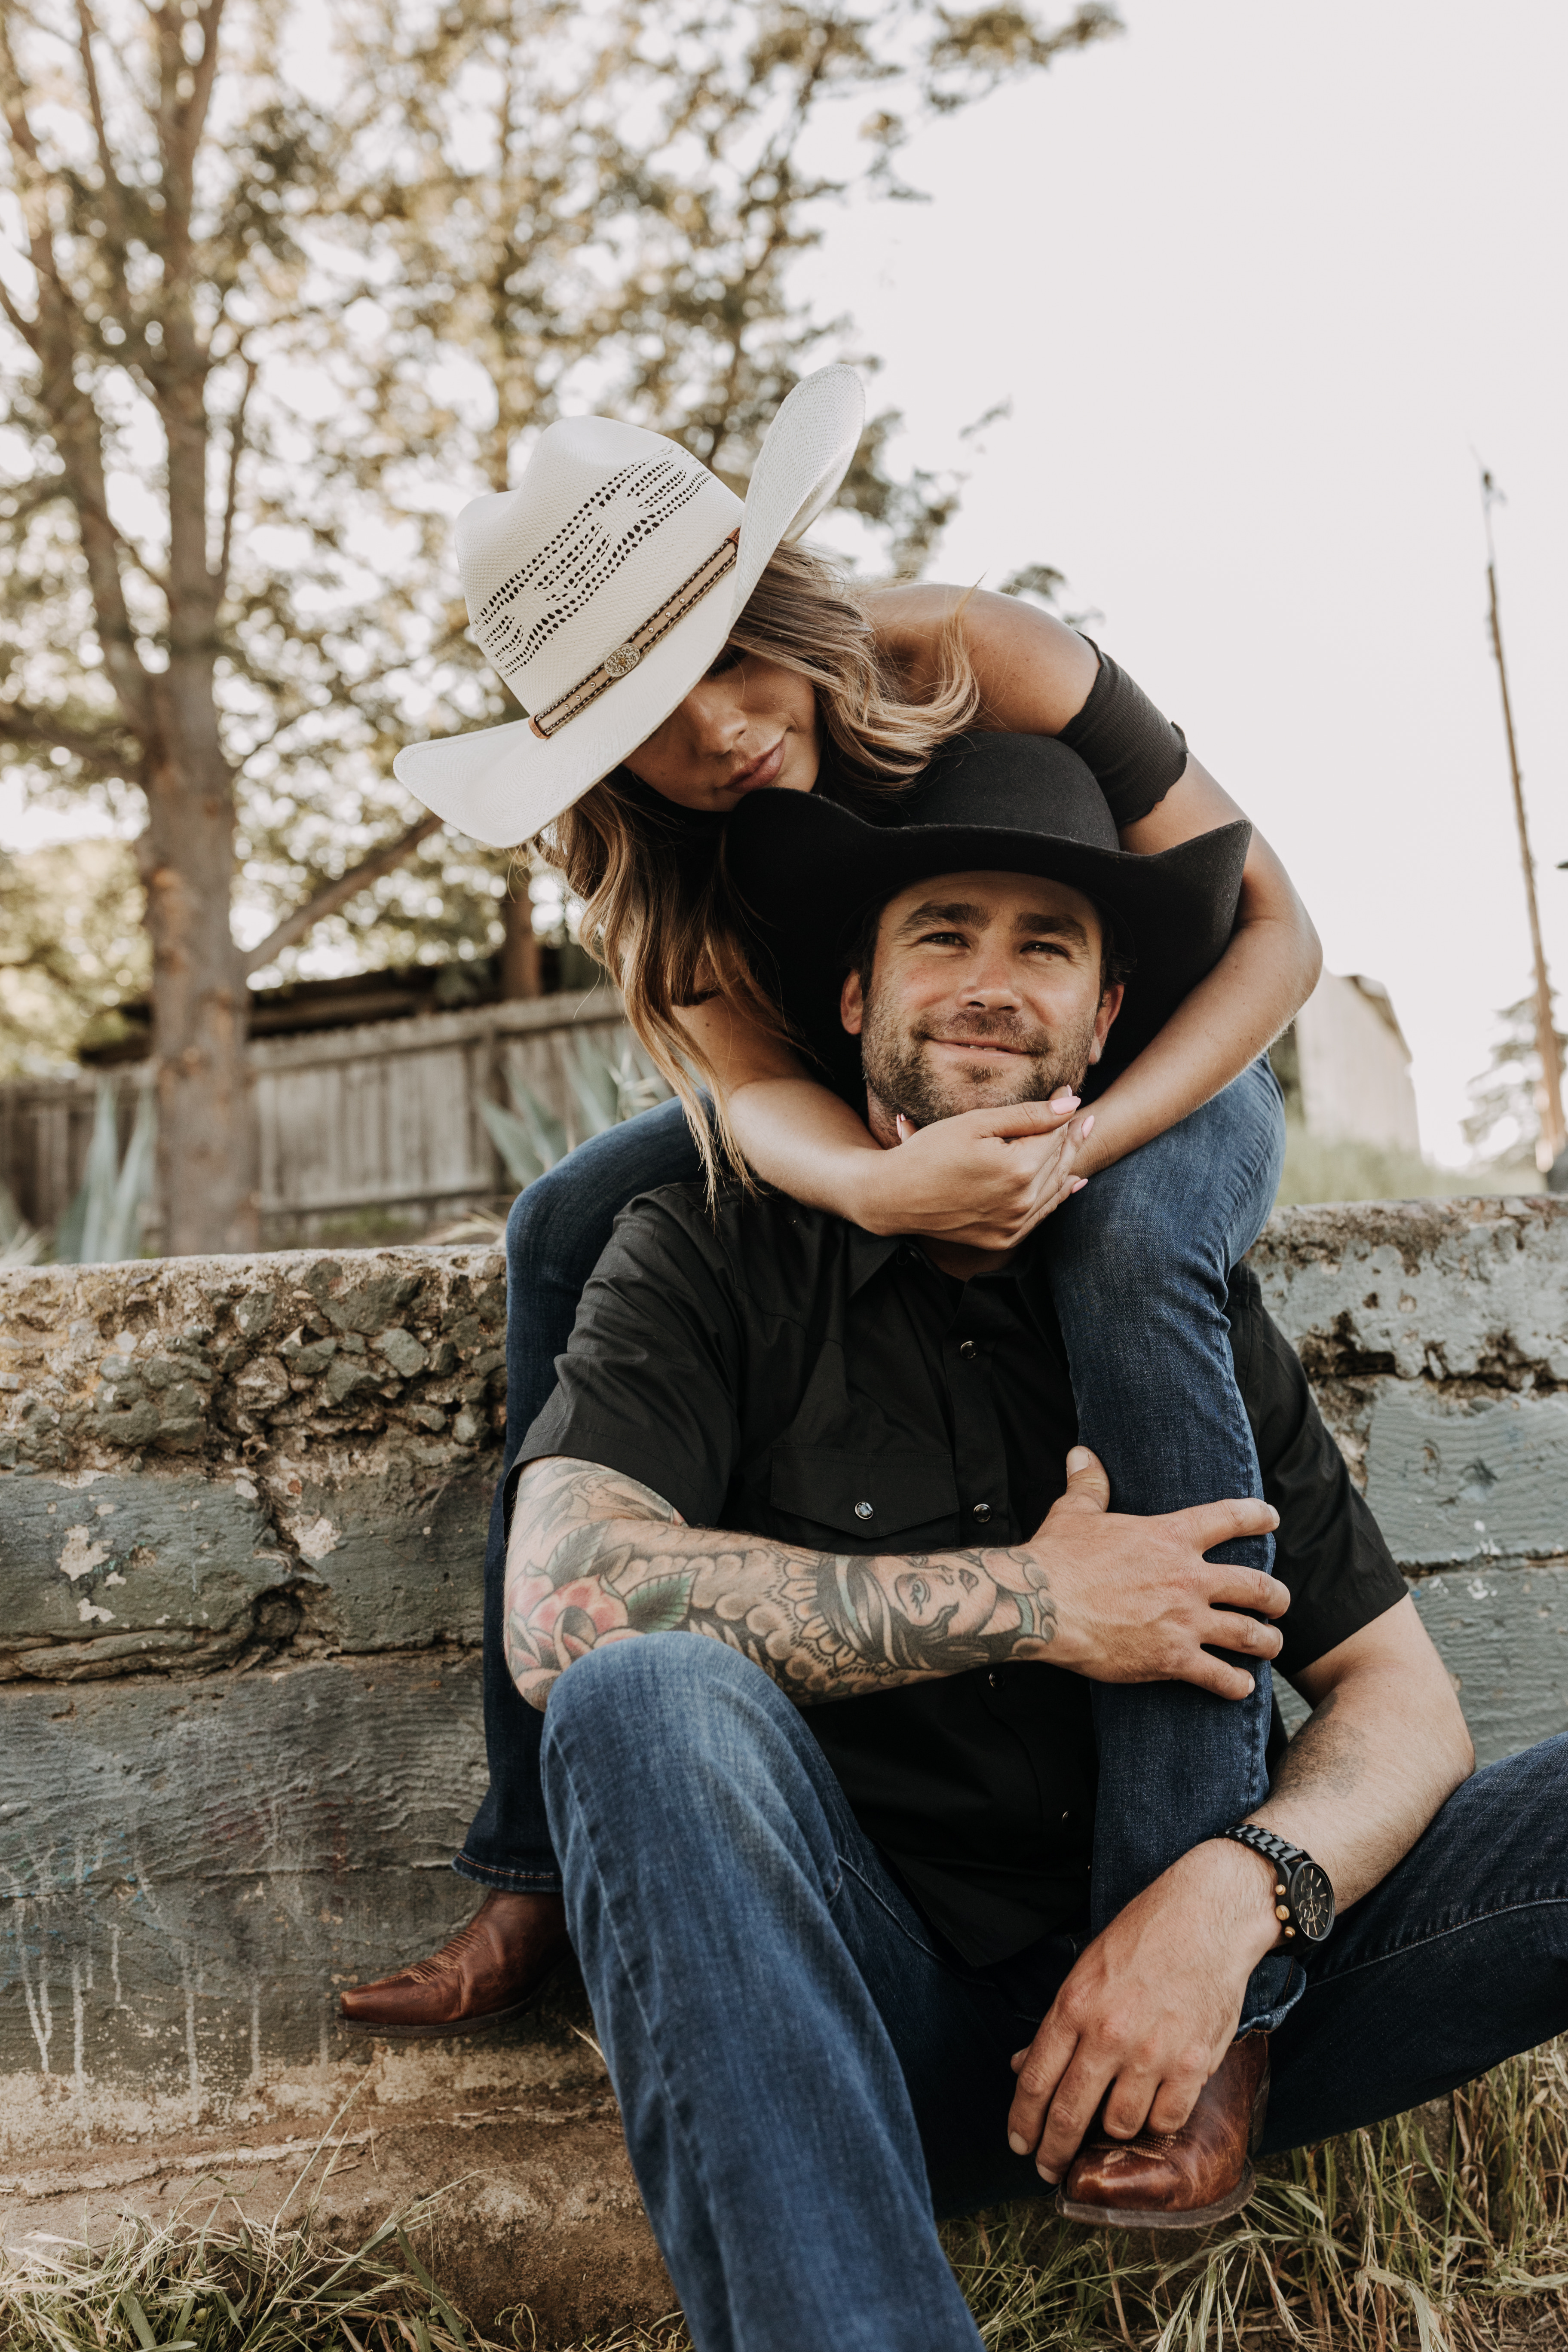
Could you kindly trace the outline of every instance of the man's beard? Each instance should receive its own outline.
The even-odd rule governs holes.
[[[926,1052],[937,1032],[922,1026],[901,1032],[892,1004],[883,1005],[873,992],[867,997],[862,1038],[862,1069],[868,1087],[890,1112],[900,1111],[921,1127],[973,1109],[1047,1099],[1064,1084],[1078,1092],[1089,1064],[1098,1005],[1070,1032],[1053,1035],[1011,1010],[957,1016],[942,1024],[942,1042],[992,1043],[1004,1049],[994,1060],[976,1058],[973,1067],[938,1067]]]

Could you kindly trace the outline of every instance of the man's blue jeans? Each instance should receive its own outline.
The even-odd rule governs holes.
[[[798,1712],[760,1669],[718,1643],[674,1633],[596,1650],[572,1665],[554,1688],[543,1724],[542,1771],[550,1829],[564,1870],[568,1919],[621,2110],[637,2181],[700,2352],[975,2352],[981,2341],[940,2249],[933,2219],[1042,2190],[1033,2165],[1006,2147],[1011,2053],[1026,2043],[1089,1931],[1051,1937],[1004,1966],[976,1972],[946,1959],[855,1822],[831,1769]],[[1275,2034],[1266,2147],[1281,2149],[1403,2110],[1568,2027],[1568,1863],[1561,1827],[1568,1790],[1568,1737],[1483,1770],[1455,1795],[1405,1860],[1346,1916],[1304,1970],[1306,1990]]]
[[[1261,1491],[1256,1452],[1233,1370],[1226,1316],[1226,1274],[1256,1239],[1277,1190],[1284,1141],[1280,1091],[1265,1060],[1186,1120],[1100,1174],[1046,1223],[1055,1302],[1070,1363],[1081,1436],[1108,1467],[1115,1508],[1146,1515]],[[1271,1683],[1266,1669],[1250,1700],[1225,1701],[1180,1684],[1095,1690],[1100,1778],[1093,1874],[1097,1928],[1188,1847],[1249,1811],[1264,1796]],[[679,1106],[671,1101],[593,1139],[520,1195],[508,1223],[508,1464],[551,1393],[582,1292],[621,1209],[640,1192],[697,1177],[700,1164]],[[454,1866],[490,1887],[546,1891],[561,1885],[538,1780],[541,1717],[519,1698],[506,1668],[502,1632],[504,1549],[498,1496],[486,1561],[485,1721],[490,1786]],[[1260,1970],[1245,2022],[1266,2022],[1287,1997],[1282,1963]],[[1268,1567],[1271,1538],[1225,1547],[1214,1556]]]

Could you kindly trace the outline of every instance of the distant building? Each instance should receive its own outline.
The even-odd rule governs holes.
[[[1416,1103],[1410,1074],[1411,1052],[1404,1039],[1388,991],[1380,982],[1362,975],[1339,976],[1324,972],[1312,996],[1270,1052],[1285,1094],[1288,1113],[1322,1140],[1353,1141],[1386,1150],[1420,1155]]]

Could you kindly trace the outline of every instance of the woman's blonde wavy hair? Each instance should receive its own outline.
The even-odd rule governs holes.
[[[772,1036],[793,1044],[789,1024],[751,969],[724,866],[722,824],[692,824],[688,812],[654,795],[618,770],[595,785],[531,844],[584,903],[580,936],[620,985],[632,1030],[683,1104],[702,1158],[710,1194],[724,1163],[746,1180],[714,1069],[676,1018],[677,1010],[721,994]],[[955,605],[940,639],[934,678],[919,699],[911,699],[892,661],[878,644],[868,612],[853,587],[825,560],[795,545],[778,547],[729,636],[726,655],[763,656],[812,681],[834,796],[862,804],[904,789],[923,769],[936,746],[973,721],[981,698],[961,627],[963,597]],[[711,1097],[710,1117],[700,1097],[704,1088]]]

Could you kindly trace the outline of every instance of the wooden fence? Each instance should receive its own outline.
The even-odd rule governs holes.
[[[510,1083],[526,1085],[578,1141],[585,1128],[572,1079],[576,1042],[586,1038],[615,1055],[627,1036],[616,992],[604,986],[581,993],[256,1041],[250,1050],[262,1146],[260,1189],[264,1246],[276,1248],[418,1235],[472,1209],[499,1207],[515,1192],[481,1116],[482,1100],[510,1106]],[[99,1075],[87,1073],[0,1085],[0,1174],[31,1224],[55,1227],[81,1181],[92,1125]],[[147,1066],[131,1064],[106,1074],[117,1088],[123,1145]]]

